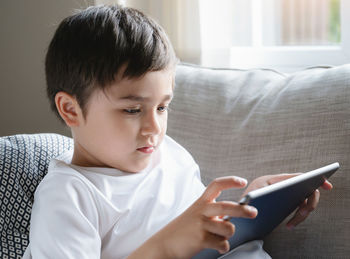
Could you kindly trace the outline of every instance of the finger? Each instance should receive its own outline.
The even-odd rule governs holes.
[[[242,188],[246,186],[247,182],[248,181],[243,178],[242,178],[235,176],[230,176],[226,177],[222,177],[214,179],[208,186],[203,194],[201,198],[205,200],[206,201],[212,201],[220,195],[223,190],[235,187],[238,188]]]
[[[315,192],[306,200],[303,203],[299,208],[292,219],[287,223],[287,227],[291,229],[305,220],[312,211],[315,210],[319,202],[320,197],[320,193],[319,190],[315,190]]]
[[[306,199],[299,207],[292,218],[287,222],[287,228],[291,230],[298,224],[303,221],[302,217],[304,217],[304,212],[302,212],[305,207],[306,207],[307,203]]]
[[[330,190],[334,187],[333,186],[328,180],[325,180],[325,181],[321,187],[326,190]]]
[[[275,176],[271,178],[267,181],[269,185],[285,180],[296,176],[302,174],[300,173],[295,173],[291,174],[280,174]]]
[[[203,226],[205,230],[213,234],[224,237],[227,239],[234,235],[235,231],[235,225],[228,221],[216,220],[209,220],[209,219],[205,221],[204,226]]]
[[[203,211],[203,215],[207,217],[222,216],[239,217],[250,218],[254,218],[257,216],[258,212],[256,208],[248,205],[240,205],[234,202],[224,201],[220,202],[217,202],[208,204],[204,209]]]
[[[207,232],[204,242],[204,248],[210,248],[215,249],[220,253],[222,254],[228,252],[230,248],[230,247],[229,243],[226,238],[221,236],[210,233]]]

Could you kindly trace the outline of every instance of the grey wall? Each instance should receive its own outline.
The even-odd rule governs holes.
[[[54,132],[69,135],[69,131],[55,116],[50,110],[45,91],[44,60],[47,47],[52,36],[59,22],[65,17],[73,13],[75,9],[83,8],[93,4],[94,0],[2,0],[0,3],[0,136],[16,134],[44,132]]]

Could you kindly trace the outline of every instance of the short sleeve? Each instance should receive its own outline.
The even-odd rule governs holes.
[[[32,258],[64,258],[68,259],[73,258],[85,259],[86,258],[100,258],[101,245],[101,241],[98,229],[98,215],[93,193],[86,184],[77,177],[64,175],[59,177],[52,177],[48,176],[40,185],[35,195],[34,205],[32,211],[30,233],[30,252]]]

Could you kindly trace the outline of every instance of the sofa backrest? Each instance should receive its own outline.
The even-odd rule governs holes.
[[[335,187],[330,193],[321,192],[321,201],[317,211],[293,231],[289,231],[282,225],[266,238],[265,247],[273,258],[346,258],[350,252],[350,219],[349,215],[350,187],[350,163],[349,159],[350,143],[350,65],[331,68],[315,68],[288,75],[265,69],[247,70],[213,69],[180,64],[177,70],[175,95],[169,116],[168,134],[188,149],[200,165],[203,181],[208,184],[215,177],[227,175],[239,175],[251,180],[261,175],[305,171],[336,161],[340,162],[342,168],[330,179]],[[54,134],[36,134],[34,135],[19,135],[0,138],[0,208],[0,230],[1,236],[0,255],[6,258],[19,258],[28,244],[28,237],[31,206],[34,192],[37,185],[46,173],[49,159],[73,147],[72,139]],[[221,199],[238,200],[243,190],[233,190],[222,193]]]
[[[350,253],[350,220],[349,216],[350,188],[350,65],[335,67],[317,67],[290,74],[285,74],[266,69],[244,70],[206,68],[183,64],[177,68],[175,95],[169,116],[168,134],[190,151],[200,166],[202,178],[206,184],[216,177],[227,175],[238,175],[246,178],[250,181],[261,175],[308,171],[338,161],[342,167],[331,179],[335,189],[328,193],[321,190],[321,201],[316,211],[304,222],[292,231],[287,230],[283,224],[265,239],[265,247],[273,258],[339,258]],[[243,190],[224,191],[220,199],[238,200]]]

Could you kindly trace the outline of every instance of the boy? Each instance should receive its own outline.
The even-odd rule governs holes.
[[[46,58],[47,91],[53,109],[71,130],[74,141],[74,149],[51,161],[49,171],[37,189],[31,219],[30,243],[23,258],[189,258],[204,248],[213,248],[223,253],[229,250],[228,238],[234,234],[234,225],[220,218],[224,216],[256,218],[257,210],[247,205],[241,206],[233,202],[214,202],[222,190],[234,187],[241,188],[246,186],[246,181],[238,177],[225,177],[214,180],[206,189],[200,181],[199,168],[187,151],[165,134],[167,125],[167,109],[173,96],[174,74],[177,60],[171,45],[162,28],[149,18],[133,9],[116,6],[101,6],[89,8],[62,21],[50,44]],[[259,258],[270,258],[261,248],[261,242],[253,242],[235,250],[231,258],[245,254]],[[294,225],[302,221],[318,202],[319,193],[315,192],[302,207],[290,223]],[[290,175],[264,176],[253,182],[248,189],[253,189],[290,177]]]

